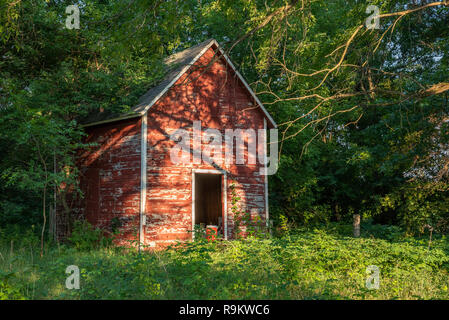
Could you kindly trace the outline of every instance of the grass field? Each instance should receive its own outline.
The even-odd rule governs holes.
[[[405,238],[398,228],[365,225],[360,239],[351,238],[351,226],[341,225],[331,225],[320,229],[299,229],[283,237],[261,240],[243,240],[218,243],[191,243],[159,252],[146,252],[139,255],[133,250],[121,248],[102,248],[81,251],[69,246],[47,245],[45,257],[40,258],[37,243],[26,238],[14,241],[3,239],[0,248],[0,299],[449,299],[449,241],[443,237],[433,239],[429,247],[429,239]],[[81,271],[80,290],[65,288],[66,269],[70,265],[77,265]],[[366,267],[375,264],[380,270],[380,286],[378,290],[366,289]]]

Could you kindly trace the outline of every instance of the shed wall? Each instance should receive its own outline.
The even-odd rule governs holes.
[[[162,246],[181,239],[191,239],[192,221],[192,171],[196,169],[210,169],[227,171],[227,212],[228,238],[233,237],[233,215],[231,211],[231,194],[230,185],[234,184],[237,195],[241,198],[239,206],[254,216],[258,215],[264,220],[266,211],[265,204],[265,176],[259,175],[260,164],[250,165],[251,164],[236,165],[235,161],[230,165],[223,164],[214,165],[203,161],[199,164],[192,162],[185,164],[174,164],[170,158],[170,151],[175,143],[169,139],[170,134],[181,127],[192,132],[193,121],[200,121],[203,131],[208,128],[218,129],[221,133],[223,150],[225,145],[225,129],[264,129],[264,116],[244,86],[223,59],[210,63],[214,58],[214,52],[212,48],[203,55],[191,69],[196,70],[181,77],[169,91],[148,111],[147,192],[145,238],[147,245]],[[245,160],[248,153],[245,147]]]
[[[144,235],[144,244],[148,246],[163,247],[178,240],[192,239],[192,179],[194,170],[218,170],[226,172],[226,194],[227,237],[232,239],[234,230],[233,215],[231,208],[231,184],[235,185],[236,194],[240,197],[239,207],[253,216],[259,215],[263,220],[266,215],[266,176],[260,175],[261,163],[236,165],[234,160],[232,164],[219,163],[213,164],[205,162],[197,163],[175,164],[170,158],[170,151],[175,144],[169,137],[176,129],[184,128],[192,132],[193,121],[201,121],[202,129],[212,128],[219,130],[223,137],[222,144],[224,152],[226,129],[264,129],[264,115],[244,86],[223,58],[215,59],[214,50],[210,48],[182,78],[154,105],[150,109],[147,114],[147,182]],[[139,234],[141,147],[141,117],[86,128],[88,135],[86,142],[99,144],[80,154],[78,165],[81,171],[80,186],[85,196],[77,201],[75,208],[80,217],[84,217],[91,223],[108,231],[112,231],[114,224],[118,226],[121,235],[118,242],[125,245],[130,240],[139,240]],[[245,160],[248,153],[245,147]]]
[[[83,217],[92,224],[111,233],[116,225],[121,234],[118,240],[119,244],[128,244],[127,240],[135,240],[139,230],[140,179],[141,123],[140,118],[136,118],[108,124],[86,128],[88,135],[85,142],[98,144],[83,152],[79,157],[78,164],[80,171],[80,186],[85,198],[78,198],[78,203],[75,208],[79,218]]]

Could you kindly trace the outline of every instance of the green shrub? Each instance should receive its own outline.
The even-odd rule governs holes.
[[[379,216],[387,212],[392,212],[399,222],[401,226],[405,229],[408,235],[421,235],[426,232],[426,227],[430,227],[440,234],[449,234],[449,206],[447,205],[449,201],[449,185],[445,183],[415,183],[403,187],[396,191],[381,198],[379,207],[377,210]]]
[[[88,222],[84,220],[80,221],[75,221],[74,223],[72,232],[69,238],[70,243],[77,249],[82,251],[85,250],[96,249],[110,246],[112,243],[112,238],[105,236],[104,231],[99,228],[94,227]]]
[[[258,215],[252,217],[250,213],[241,209],[238,202],[242,199],[237,195],[235,188],[235,183],[230,184],[231,194],[231,210],[233,214],[234,228],[234,238],[238,239],[247,237],[261,239],[269,237],[269,231],[266,222]]]
[[[17,288],[15,288],[8,283],[9,279],[13,278],[15,276],[14,272],[5,272],[0,270],[0,300],[24,300],[25,298],[20,292]]]
[[[290,230],[287,236],[264,239],[251,238],[220,242],[194,241],[174,245],[163,251],[146,251],[138,254],[134,248],[117,250],[113,247],[80,251],[74,247],[52,247],[42,259],[35,252],[33,259],[25,248],[16,248],[13,255],[8,255],[8,243],[0,247],[4,262],[0,268],[5,273],[13,272],[15,276],[9,276],[6,286],[2,287],[3,296],[10,298],[45,299],[449,299],[449,242],[444,236],[433,240],[430,248],[427,239],[408,238],[396,227],[363,224],[361,238],[354,239],[351,235],[351,225],[331,223],[325,228],[308,229],[304,228]],[[68,265],[76,265],[81,269],[80,290],[69,290],[65,288],[65,270]],[[380,290],[369,290],[365,287],[366,267],[376,265],[380,270]]]

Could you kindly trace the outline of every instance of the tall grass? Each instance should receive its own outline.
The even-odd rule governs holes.
[[[432,241],[429,248],[428,239],[404,238],[396,228],[366,226],[360,239],[350,237],[350,226],[334,225],[327,228],[308,230],[299,230],[279,238],[259,240],[253,239],[213,243],[201,242],[182,244],[160,252],[145,252],[139,255],[134,249],[108,247],[81,251],[69,246],[47,245],[45,257],[40,258],[37,243],[30,240],[14,242],[3,240],[0,246],[0,297],[12,299],[236,299],[449,299],[449,243],[444,236]],[[81,272],[80,290],[70,290],[65,287],[67,265],[77,265]],[[380,270],[380,288],[375,290],[366,289],[366,267],[375,264]]]

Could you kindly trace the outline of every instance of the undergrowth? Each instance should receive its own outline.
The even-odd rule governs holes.
[[[214,242],[200,241],[177,244],[163,251],[137,253],[135,249],[96,245],[88,250],[84,245],[47,245],[43,259],[39,255],[38,242],[26,238],[22,241],[1,239],[0,252],[0,299],[449,299],[449,243],[445,237],[434,238],[430,244],[427,238],[404,238],[399,228],[370,225],[363,225],[361,238],[352,239],[350,226],[331,224],[327,228],[311,229],[297,229],[269,239],[246,239]],[[66,269],[70,265],[78,265],[81,275],[80,290],[65,288]],[[365,284],[367,278],[366,267],[376,265],[380,270],[380,289],[368,290]]]

